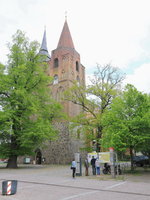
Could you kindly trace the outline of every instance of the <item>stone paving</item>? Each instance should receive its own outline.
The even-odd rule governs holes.
[[[19,167],[19,169],[6,169],[2,167],[0,169],[0,185],[5,180],[18,180],[17,194],[13,195],[5,196],[1,194],[2,192],[0,189],[0,200],[55,200],[93,200],[91,199],[98,200],[100,199],[105,200],[142,200],[150,200],[150,173],[144,173],[144,175],[137,175],[121,176],[115,180],[111,179],[111,176],[104,175],[96,176],[92,176],[85,177],[84,175],[81,177],[76,177],[74,180],[71,176],[70,166],[59,166],[51,165],[47,166],[37,165],[24,165]]]

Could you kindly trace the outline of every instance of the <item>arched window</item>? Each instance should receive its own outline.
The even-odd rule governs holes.
[[[76,79],[77,80],[77,84],[80,85],[80,79],[78,75]]]
[[[54,75],[54,76],[53,84],[55,84],[53,85],[58,84],[59,80],[58,79],[58,75]]]
[[[54,66],[56,69],[59,65],[59,61],[58,58],[55,58],[54,61]]]
[[[76,62],[76,71],[80,72],[79,71],[79,64],[77,60]]]

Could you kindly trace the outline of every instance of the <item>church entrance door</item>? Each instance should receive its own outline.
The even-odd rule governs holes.
[[[36,150],[36,156],[35,159],[36,157],[35,161],[36,159],[36,164],[41,164],[42,162],[42,154],[40,150],[38,150],[40,149]]]

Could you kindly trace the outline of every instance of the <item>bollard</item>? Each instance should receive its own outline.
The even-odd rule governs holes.
[[[17,188],[17,180],[6,180],[8,181],[3,181],[2,184],[2,195],[11,195],[16,194]]]

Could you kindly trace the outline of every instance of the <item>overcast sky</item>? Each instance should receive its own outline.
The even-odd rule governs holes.
[[[49,52],[57,47],[57,45],[63,26],[65,19],[65,11],[67,11],[67,20],[76,50],[80,53],[82,63],[86,68],[86,73],[89,74],[96,69],[96,63],[103,64],[109,63],[120,68],[127,74],[125,82],[133,84],[139,90],[145,92],[150,93],[150,0],[0,0],[0,61],[4,64],[6,63],[8,50],[6,44],[11,41],[12,35],[19,29],[26,32],[27,36],[32,40],[42,41],[44,26],[46,26],[47,36],[47,41]]]

